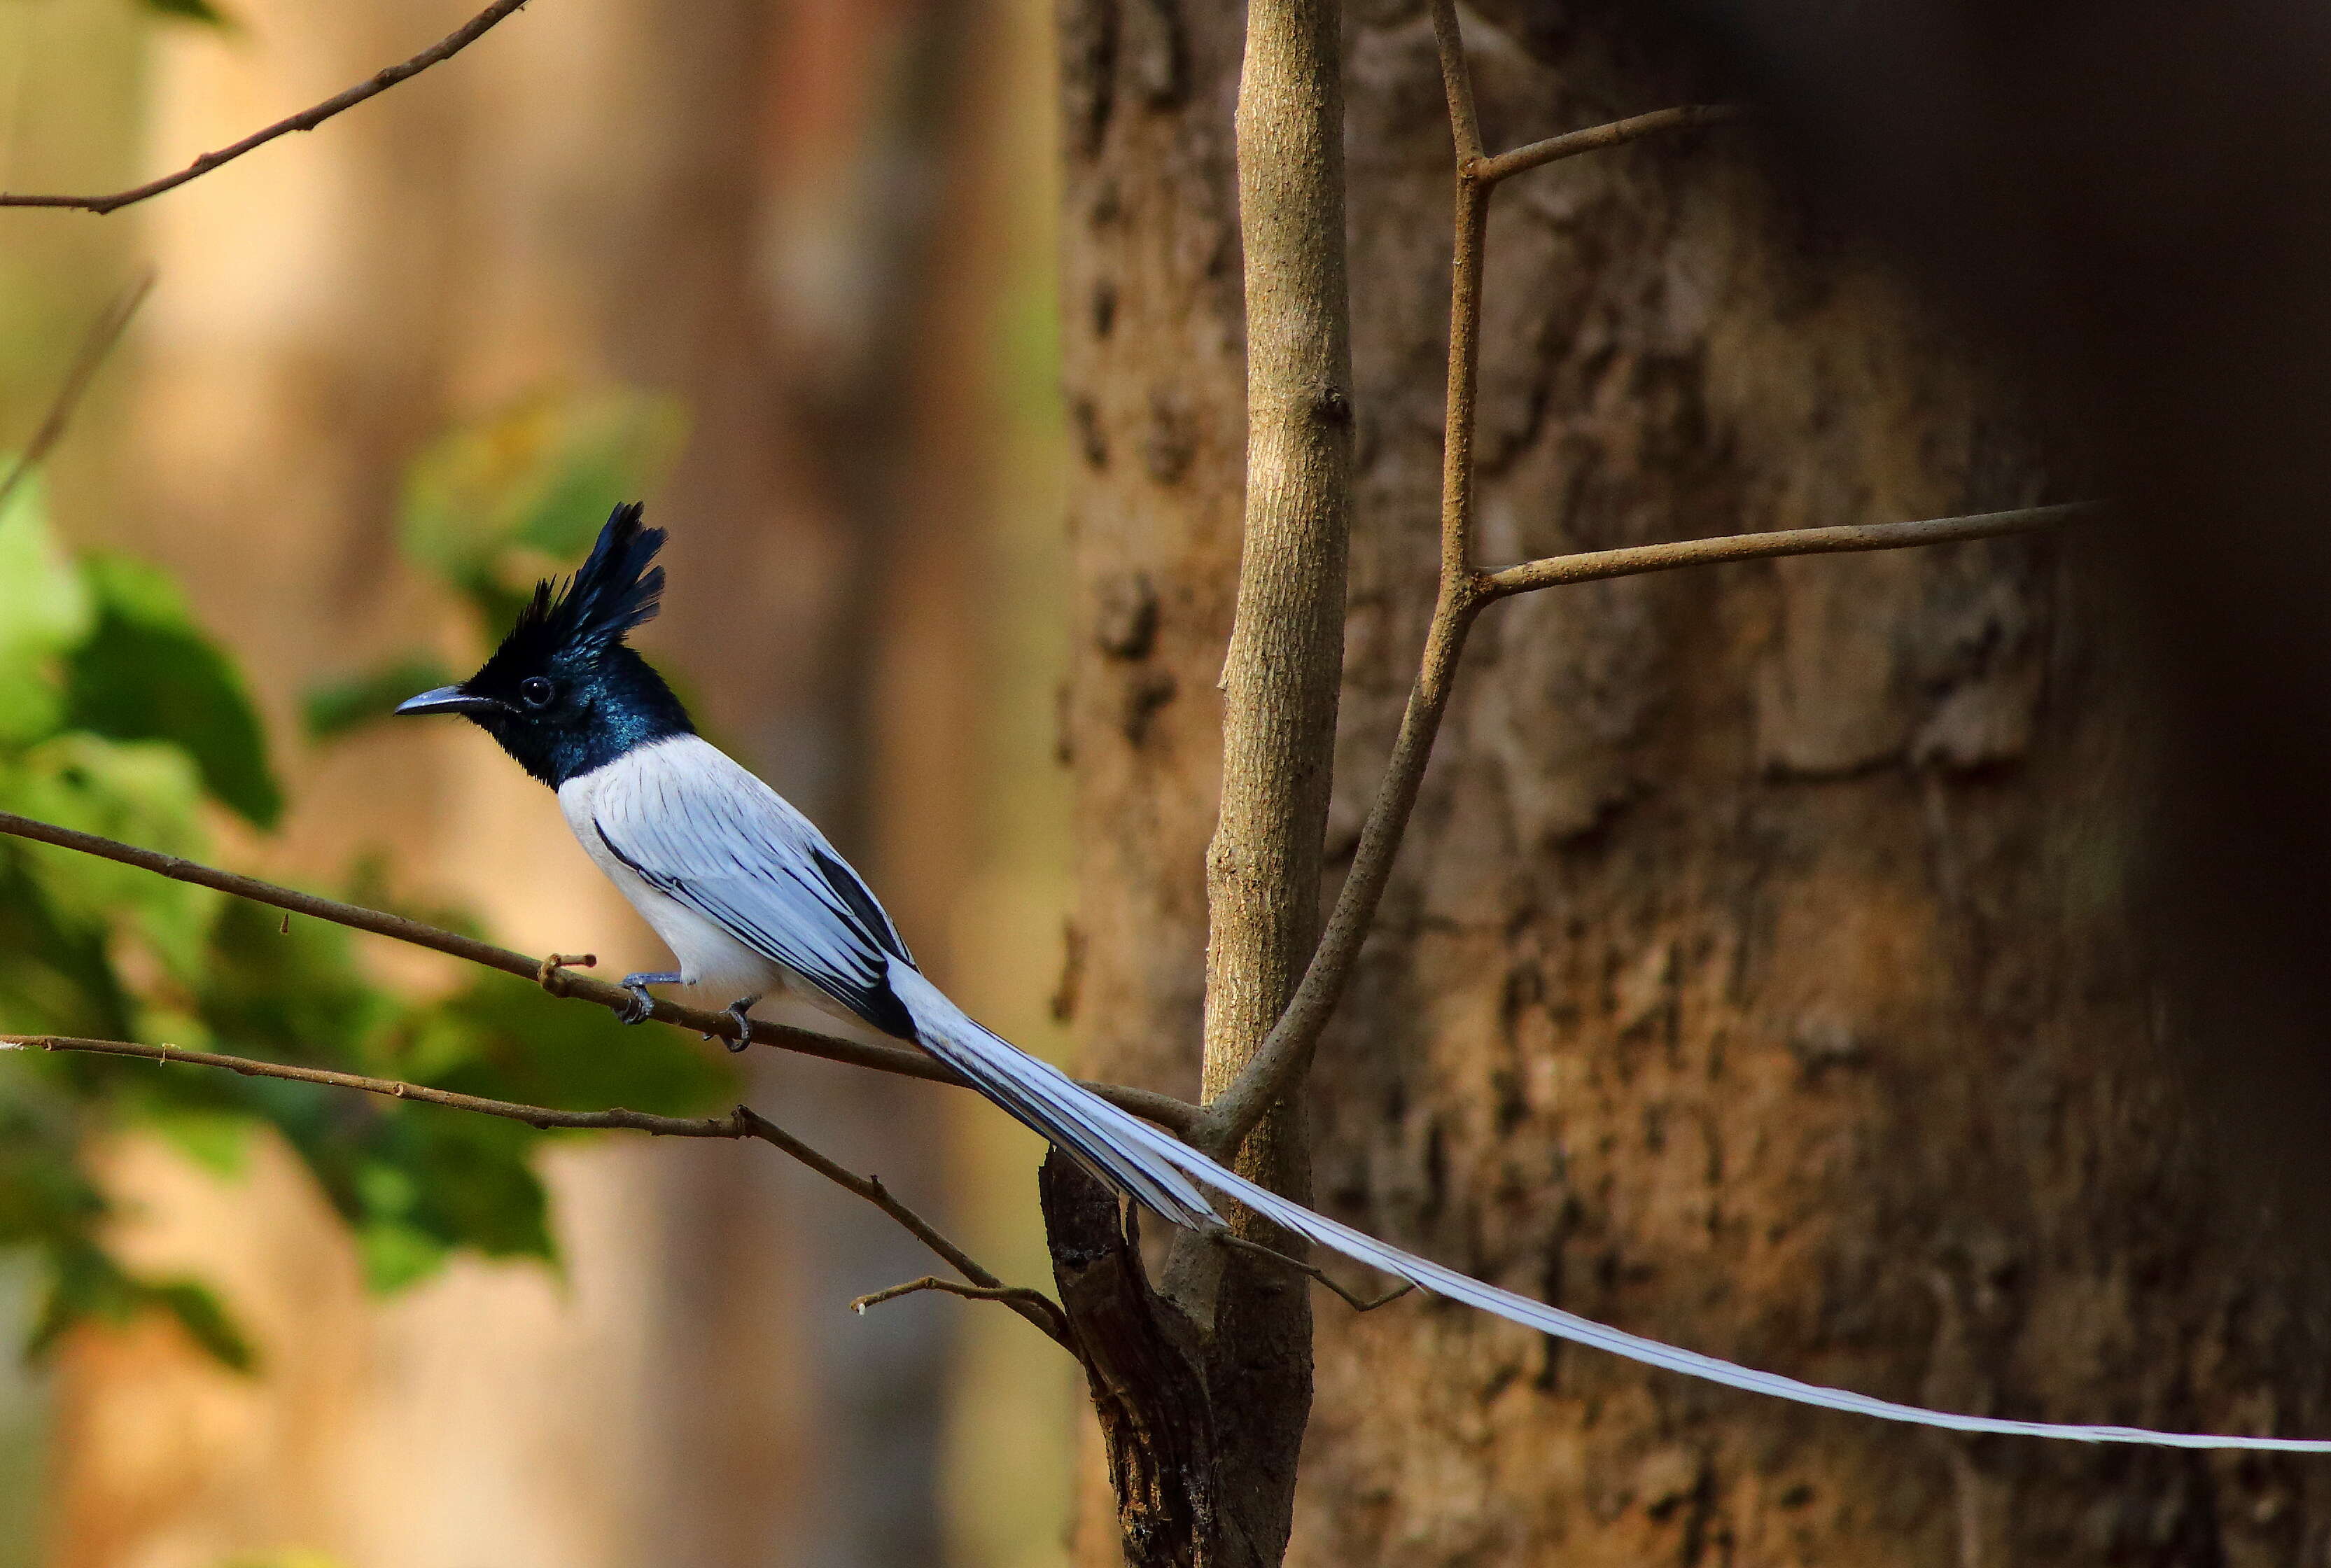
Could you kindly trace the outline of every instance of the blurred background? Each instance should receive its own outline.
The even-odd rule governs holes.
[[[2323,36],[2266,5],[2199,9],[1980,4],[1641,5],[1482,0],[1465,14],[1484,126],[1498,146],[1745,87],[1772,121],[1628,147],[1518,183],[1492,224],[1479,453],[1482,538],[1498,557],[2120,496],[2129,528],[1616,582],[1515,603],[1484,627],[1313,1099],[1319,1202],[1374,1233],[1609,1321],[1802,1376],[1957,1409],[2229,1430],[2326,1430],[2320,1311],[2246,1183],[2319,1152],[2323,736],[2317,460]],[[0,499],[0,806],[631,970],[661,955],[576,852],[543,793],[465,726],[384,723],[389,704],[477,660],[534,578],[571,565],[617,499],[672,528],[670,608],[642,636],[716,736],[823,822],[883,894],[928,969],[1003,1033],[1058,1056],[1065,1014],[1099,1076],[1189,1089],[1244,434],[1232,125],[1242,14],[1159,0],[557,0],[370,104],[121,214],[0,211],[0,455],[31,440],[94,322],[150,271],[152,291],[49,462]],[[1055,1563],[1114,1561],[1113,1525],[1065,1361],[1008,1314],[922,1297],[852,1318],[848,1300],[928,1269],[890,1229],[766,1150],[581,1136],[139,1063],[0,1058],[0,1568],[536,1568]],[[2297,1464],[1909,1440],[1707,1392],[1422,1302],[1361,1318],[1322,1313],[1294,1563],[2331,1562],[2331,1479]],[[1042,1280],[1027,1138],[961,1096],[613,1023],[532,990],[14,842],[0,844],[0,1026],[275,1054],[530,1101],[698,1112],[752,1102],[925,1208],[1005,1278]],[[1431,600],[1446,321],[1448,141],[1431,27],[1414,0],[1364,0],[1346,25],[1356,428],[1348,650],[1327,851],[1340,868],[1391,740]],[[471,1],[0,0],[0,190],[106,191],[180,165],[433,43]],[[2236,1111],[2222,1186],[2198,1151],[2210,1097]],[[1712,53],[1639,29],[1670,10]]]
[[[10,734],[10,807],[69,788],[120,837],[175,833],[238,870],[471,922],[519,949],[596,952],[604,972],[660,966],[660,949],[576,851],[547,796],[466,726],[378,724],[384,703],[478,657],[527,581],[573,561],[613,499],[639,495],[672,535],[667,613],[643,637],[718,739],[822,822],[883,893],[926,965],[973,1011],[1031,1050],[1060,1051],[1047,1002],[1061,974],[1067,815],[1051,734],[1063,638],[1050,11],[1037,0],[565,0],[515,16],[459,58],[340,119],[125,214],[0,213],[0,452],[28,440],[94,318],[146,268],[155,289],[50,461],[0,527],[50,553],[77,682],[176,584],[188,641],[220,641],[264,726],[264,755],[211,729],[174,737],[202,775],[166,822],[122,779],[158,740],[56,720]],[[0,1371],[0,1566],[854,1564],[1061,1562],[1077,1412],[1070,1364],[1013,1316],[931,1297],[850,1316],[851,1297],[928,1271],[913,1244],[766,1148],[595,1137],[444,1153],[442,1130],[398,1133],[343,1174],[298,1131],[327,1106],[160,1101],[152,1076],[52,1075],[73,1114],[43,1127],[105,1192],[9,1224],[0,1337],[44,1339],[43,1354]],[[0,189],[109,190],[166,170],[413,53],[465,19],[468,0],[142,6],[130,0],[12,0],[0,6]],[[351,1054],[433,1040],[525,1087],[524,1065],[577,1060],[626,1104],[752,1102],[857,1169],[873,1170],[1008,1278],[1047,1276],[1027,1180],[1038,1145],[965,1097],[760,1052],[724,1082],[717,1048],[612,1032],[566,1010],[483,1021],[464,976],[404,952],[331,950]],[[116,923],[71,1001],[50,970],[0,979],[0,1022],[60,1030],[113,996],[124,1025],[186,1043],[243,1040],[211,991],[170,1001],[166,908]],[[451,1218],[480,1162],[508,1176],[508,1210]],[[547,1186],[547,1235],[528,1231],[527,1154]],[[59,908],[74,897],[45,860],[28,874]]]

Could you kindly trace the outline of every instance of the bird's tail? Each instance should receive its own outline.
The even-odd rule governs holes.
[[[917,971],[894,964],[891,984],[916,1021],[923,1046],[1008,1113],[1062,1148],[1107,1183],[1178,1225],[1217,1230],[1223,1223],[1206,1193],[1232,1197],[1292,1233],[1424,1289],[1553,1335],[1716,1383],[1806,1404],[1927,1427],[1969,1432],[2186,1448],[2331,1452],[2331,1441],[2168,1432],[2118,1426],[2056,1424],[1939,1411],[1790,1379],[1621,1331],[1477,1279],[1389,1245],[1263,1188],[1086,1089],[1052,1066],[1031,1056],[974,1022]]]

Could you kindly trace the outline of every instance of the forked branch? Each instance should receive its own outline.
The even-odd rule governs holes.
[[[572,1111],[500,1100],[397,1080],[137,1042],[42,1035],[0,1035],[0,1048],[121,1057],[228,1070],[245,1077],[262,1077],[347,1089],[525,1123],[540,1130],[631,1130],[659,1136],[760,1141],[769,1144],[826,1179],[878,1208],[958,1271],[983,1295],[1004,1301],[1058,1343],[1067,1345],[1057,1307],[1037,1291],[1007,1286],[889,1191],[878,1177],[857,1175],[742,1104],[722,1117],[675,1117],[618,1108],[596,1111]],[[931,1288],[963,1288],[935,1280]]]
[[[1479,161],[1471,166],[1471,176],[1486,184],[1494,184],[1514,175],[1562,159],[1616,147],[1651,136],[1717,124],[1737,118],[1746,111],[1739,105],[1717,104],[1675,107],[1553,137]]]
[[[910,1295],[929,1292],[947,1294],[971,1300],[995,1301],[1013,1307],[1032,1321],[1041,1314],[1044,1321],[1039,1325],[1059,1344],[1072,1348],[1068,1323],[1060,1307],[1041,1291],[1030,1288],[969,1284],[932,1276],[926,1276],[860,1297],[849,1304],[852,1313],[861,1315],[873,1307]]]
[[[1454,233],[1442,485],[1440,584],[1420,666],[1386,768],[1335,905],[1293,997],[1236,1079],[1207,1102],[1185,1136],[1217,1156],[1233,1152],[1267,1110],[1297,1085],[1340,997],[1383,896],[1446,708],[1467,636],[1480,611],[1499,599],[1550,586],[1716,563],[1802,555],[1889,549],[1993,537],[2052,526],[2098,509],[2088,503],[1909,522],[1742,535],[1553,557],[1487,573],[1473,565],[1473,442],[1488,201],[1498,181],[1531,167],[1656,134],[1717,123],[1740,112],[1730,106],[1693,106],[1667,109],[1556,137],[1491,157],[1484,154],[1454,0],[1430,0],[1455,151]]]

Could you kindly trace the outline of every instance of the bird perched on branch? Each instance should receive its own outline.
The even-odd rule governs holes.
[[[672,950],[677,970],[626,975],[627,1022],[648,1016],[651,985],[680,983],[730,999],[741,1050],[756,1017],[849,1038],[916,1044],[1116,1189],[1181,1227],[1221,1231],[1214,1197],[1234,1198],[1292,1233],[1429,1290],[1564,1338],[1713,1382],[1805,1403],[1961,1430],[2108,1441],[2331,1451],[2331,1442],[2151,1432],[2125,1427],[2069,1426],[1939,1412],[1793,1381],[1621,1332],[1412,1255],[1270,1192],[1096,1095],[975,1022],[919,972],[901,935],[864,882],[802,814],[756,776],[699,736],[680,701],[624,637],[657,613],[665,574],[652,563],[665,537],[633,503],[615,508],[585,563],[563,587],[541,582],[502,644],[471,679],[404,701],[398,714],[456,713],[475,721],[532,775],[552,788],[580,845]]]

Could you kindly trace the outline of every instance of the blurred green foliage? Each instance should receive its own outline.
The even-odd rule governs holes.
[[[228,16],[206,0],[138,0],[138,4],[147,11],[166,17],[193,22],[217,28],[227,28],[233,25]]]
[[[650,491],[677,455],[687,430],[678,400],[633,388],[606,387],[582,392],[543,388],[440,437],[408,467],[399,508],[400,546],[408,561],[452,588],[472,613],[480,660],[513,623],[538,581],[569,570],[584,557],[613,508]],[[310,740],[331,741],[385,717],[402,698],[461,679],[474,664],[454,670],[433,653],[414,650],[380,664],[315,682],[303,693],[303,720]]]
[[[670,1031],[624,1030],[603,1011],[558,1002],[519,980],[480,970],[446,996],[417,1001],[367,979],[349,932],[51,846],[0,838],[0,1031],[147,1040],[432,1084],[481,1096],[585,1109],[618,1102],[681,1115],[710,1108],[731,1088],[727,1063]],[[36,1353],[74,1323],[165,1311],[224,1364],[249,1367],[259,1352],[199,1278],[142,1275],[106,1247],[107,1202],[86,1165],[93,1139],[129,1127],[157,1131],[208,1167],[232,1176],[253,1132],[270,1127],[296,1151],[354,1233],[373,1286],[391,1289],[428,1275],[457,1247],[499,1257],[554,1258],[543,1190],[529,1162],[548,1136],[524,1125],[324,1088],[112,1059],[29,1052],[0,1057],[0,1246],[38,1259],[43,1275],[30,1348]],[[106,556],[74,559],[56,543],[37,480],[21,485],[0,516],[0,808],[191,858],[205,853],[207,819],[222,809],[263,829],[283,808],[259,720],[232,660],[196,626],[168,579],[149,566]],[[389,902],[376,863],[358,870],[355,897]],[[529,515],[522,527],[557,545],[547,523]],[[408,910],[442,924],[460,916]]]

